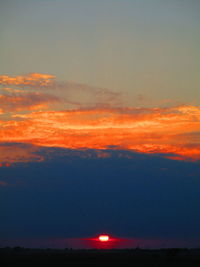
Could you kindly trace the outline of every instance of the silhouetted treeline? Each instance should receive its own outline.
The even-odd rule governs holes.
[[[178,248],[149,250],[136,248],[137,249],[107,250],[99,250],[95,249],[85,250],[76,250],[67,248],[62,250],[58,249],[31,249],[19,247],[6,247],[4,248],[0,248],[0,266],[15,266],[17,263],[21,266],[36,266],[36,264],[45,264],[57,266],[79,266],[83,264],[91,266],[102,266],[102,264],[107,264],[110,266],[146,266],[150,267],[157,266],[200,266],[200,249],[180,249]]]

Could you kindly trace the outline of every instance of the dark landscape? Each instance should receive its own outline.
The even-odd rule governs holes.
[[[179,266],[200,266],[200,249],[181,249],[177,248],[149,250],[136,248],[137,249],[109,250],[80,250],[66,249],[62,250],[48,249],[29,249],[18,247],[10,248],[0,248],[0,266],[35,266],[39,264],[47,264],[50,266],[78,266],[82,265],[87,266],[101,266],[106,264],[116,266]]]

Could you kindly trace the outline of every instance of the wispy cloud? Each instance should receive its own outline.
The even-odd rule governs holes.
[[[0,75],[0,84],[5,92],[10,93],[21,93],[29,91],[34,91],[38,92],[43,91],[49,91],[49,94],[53,95],[58,96],[62,95],[62,99],[65,104],[73,108],[88,107],[104,107],[121,105],[120,94],[112,91],[106,88],[102,88],[85,84],[70,81],[64,82],[56,80],[55,76],[47,74],[33,73],[21,76]]]
[[[0,95],[0,105],[2,113],[18,111],[26,110],[24,111],[35,110],[39,110],[42,108],[46,108],[50,104],[54,103],[59,102],[59,98],[55,96],[49,94],[45,94],[38,92],[33,92],[29,93],[25,93],[21,94],[22,93],[12,94],[4,94]]]
[[[20,86],[24,85],[33,86],[46,86],[51,85],[55,77],[53,75],[37,73],[31,73],[26,75],[20,76],[16,76],[12,77],[8,75],[1,75],[0,78],[0,84],[5,85],[15,85]]]

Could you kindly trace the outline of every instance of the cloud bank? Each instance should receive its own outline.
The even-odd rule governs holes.
[[[14,142],[25,143],[37,146],[46,147],[57,147],[75,149],[107,149],[111,148],[116,149],[130,150],[142,153],[157,153],[164,154],[168,157],[176,159],[200,160],[200,133],[199,129],[200,123],[200,108],[193,106],[178,106],[178,107],[159,109],[136,109],[132,108],[126,109],[102,109],[80,110],[47,111],[33,112],[25,114],[12,114],[12,120],[1,121],[0,132],[0,143]]]
[[[143,153],[154,154],[161,154],[169,158],[179,160],[200,160],[200,107],[192,105],[183,105],[161,108],[162,107],[148,108],[124,107],[116,106],[117,94],[108,90],[100,89],[78,84],[56,82],[54,76],[41,74],[30,74],[26,76],[9,77],[5,75],[0,77],[0,80],[3,85],[31,85],[35,90],[27,92],[26,87],[21,90],[12,88],[9,93],[0,95],[0,108],[1,116],[9,112],[9,116],[3,117],[0,122],[0,140],[1,144],[12,143],[19,143],[26,144],[37,147],[57,147],[71,149],[86,149],[105,150],[109,149],[120,150],[126,150]],[[87,104],[87,100],[80,101],[80,97],[82,91],[87,94],[88,99],[95,95],[94,103]],[[55,92],[62,91],[66,99],[52,93],[53,87]],[[65,109],[63,105],[69,103],[74,104],[75,108]],[[9,159],[4,156],[1,161],[13,162],[16,156],[13,156],[13,160]],[[73,91],[80,96],[74,100]],[[39,90],[42,86],[48,89],[44,92]],[[1,150],[5,150],[5,146],[1,146]],[[27,152],[27,158],[32,157]],[[9,154],[4,151],[4,155]],[[106,99],[108,102],[102,101]]]

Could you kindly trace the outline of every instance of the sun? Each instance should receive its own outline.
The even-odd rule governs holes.
[[[104,242],[110,241],[109,240],[109,236],[107,235],[101,235],[98,237],[99,241]]]

